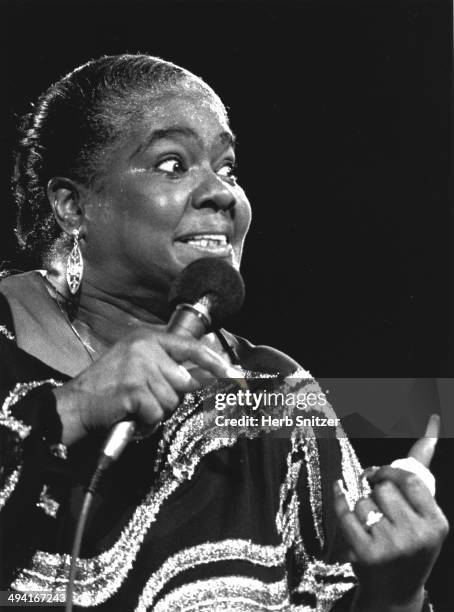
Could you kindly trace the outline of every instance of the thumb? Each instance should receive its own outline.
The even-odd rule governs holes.
[[[423,437],[416,441],[409,451],[408,456],[414,458],[428,468],[433,457],[440,430],[440,418],[438,414],[432,414],[430,417]]]

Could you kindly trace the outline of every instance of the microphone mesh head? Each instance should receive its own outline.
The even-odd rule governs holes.
[[[242,277],[230,264],[223,260],[209,257],[196,260],[188,265],[174,281],[169,294],[169,303],[173,310],[178,304],[185,303],[194,304],[205,296],[210,297],[210,315],[212,319],[212,328],[216,329],[222,326],[225,320],[237,313],[240,309],[243,303],[245,295],[245,289]]]

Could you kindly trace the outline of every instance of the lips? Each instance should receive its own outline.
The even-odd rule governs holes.
[[[228,223],[220,223],[222,224],[208,225],[201,225],[195,224],[184,229],[181,228],[175,240],[186,242],[191,239],[196,238],[208,238],[219,239],[226,238],[227,242],[231,242],[233,235],[233,226]]]
[[[196,258],[202,255],[213,255],[222,257],[233,258],[233,248],[231,244],[229,232],[198,231],[185,234],[178,237],[175,241],[181,252],[184,251],[190,258],[192,252]]]
[[[231,244],[233,236],[233,228],[227,224],[223,224],[215,227],[211,226],[188,228],[188,231],[184,231],[176,237],[176,242],[179,242],[202,248],[224,248]]]

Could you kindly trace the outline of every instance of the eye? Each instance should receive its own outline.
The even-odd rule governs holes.
[[[233,181],[237,181],[236,170],[236,163],[232,161],[231,161],[224,163],[217,172],[218,175],[222,177],[227,178]]]
[[[183,165],[178,158],[172,157],[173,158],[168,158],[164,160],[157,164],[156,168],[159,170],[168,174],[176,174],[180,173],[184,171]]]

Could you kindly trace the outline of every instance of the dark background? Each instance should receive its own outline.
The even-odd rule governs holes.
[[[248,291],[245,308],[230,328],[257,343],[269,344],[286,351],[318,377],[423,377],[453,375],[452,334],[454,315],[452,300],[452,262],[453,205],[451,171],[452,113],[452,2],[446,1],[255,1],[158,2],[144,1],[1,1],[1,72],[2,76],[0,194],[2,204],[0,258],[17,267],[26,265],[16,253],[12,230],[15,213],[8,190],[16,120],[45,87],[82,62],[105,53],[145,51],[179,63],[205,78],[231,109],[232,126],[239,139],[239,178],[251,201],[255,214],[242,268]],[[451,513],[450,470],[454,464],[451,439],[442,442],[436,461],[440,503]],[[454,610],[446,579],[453,550],[448,547],[432,579],[432,598],[445,612]],[[357,444],[363,464],[382,462],[403,455],[408,443],[391,446]]]

